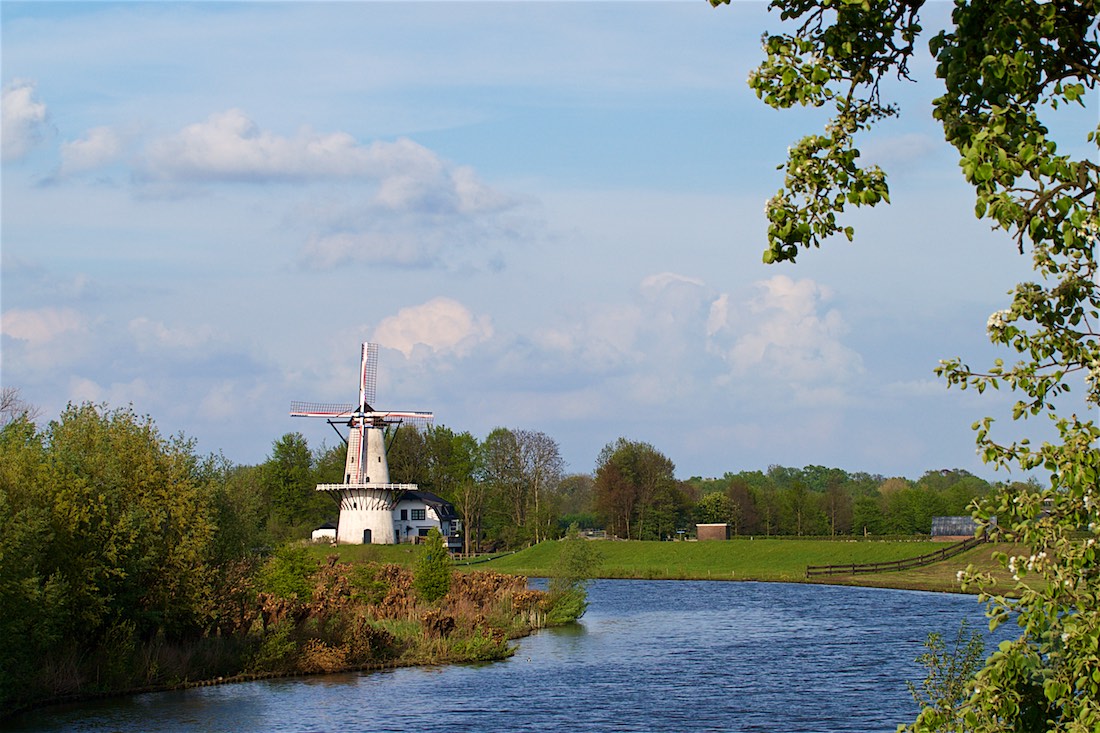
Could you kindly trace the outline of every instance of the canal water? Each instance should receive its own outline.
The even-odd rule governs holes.
[[[34,712],[0,727],[12,731],[104,731],[245,733],[377,731],[670,731],[766,731],[770,733],[824,733],[892,731],[917,713],[905,682],[924,678],[915,660],[931,630],[952,640],[963,618],[975,629],[986,628],[982,608],[973,597],[899,591],[810,585],[721,582],[601,580],[591,584],[589,611],[576,627],[544,631],[518,642],[517,654],[504,662],[274,680],[135,696]]]

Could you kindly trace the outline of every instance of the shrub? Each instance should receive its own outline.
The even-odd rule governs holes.
[[[429,533],[427,540],[416,562],[413,577],[413,586],[419,598],[427,603],[435,603],[446,595],[450,588],[453,569],[453,564],[449,553],[439,532],[433,528]]]

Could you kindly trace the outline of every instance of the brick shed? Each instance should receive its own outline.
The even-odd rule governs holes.
[[[728,523],[712,523],[710,524],[697,524],[697,538],[699,541],[712,540],[726,540],[730,539],[730,529]]]

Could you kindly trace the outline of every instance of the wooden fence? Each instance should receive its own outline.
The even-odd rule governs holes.
[[[806,577],[823,575],[858,574],[898,571],[921,567],[945,560],[960,554],[984,542],[985,537],[973,537],[958,543],[947,546],[940,550],[915,557],[896,561],[872,563],[858,563],[839,565],[807,566]]]

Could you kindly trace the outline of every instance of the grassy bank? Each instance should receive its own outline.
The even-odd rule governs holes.
[[[601,541],[597,543],[603,558],[595,574],[601,578],[746,580],[778,582],[809,582],[804,573],[808,565],[890,562],[909,558],[942,549],[943,543],[927,541],[850,541],[767,539],[735,539],[722,542],[640,542]],[[961,591],[955,574],[971,564],[996,575],[1002,573],[990,555],[994,550],[1007,548],[994,545],[982,545],[954,558],[922,568],[896,572],[854,575],[820,576],[811,581],[817,583],[956,592]],[[471,567],[536,577],[544,575],[556,556],[555,543],[542,544]]]

